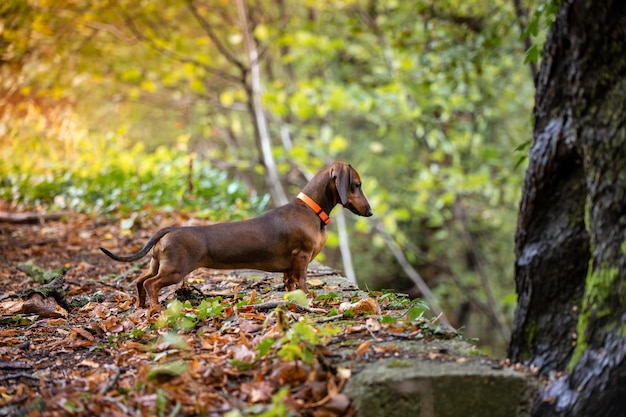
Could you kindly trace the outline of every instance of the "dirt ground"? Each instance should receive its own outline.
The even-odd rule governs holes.
[[[153,312],[136,306],[135,281],[148,262],[149,256],[135,263],[117,263],[100,252],[100,245],[122,255],[136,252],[158,228],[170,225],[200,224],[184,216],[154,215],[149,218],[112,220],[68,213],[54,220],[20,219],[0,214],[0,416],[8,416],[304,416],[326,417],[355,415],[354,403],[342,392],[354,371],[382,358],[437,361],[469,361],[436,344],[438,338],[460,338],[454,330],[441,332],[435,318],[409,318],[416,311],[410,299],[402,300],[391,294],[360,292],[336,271],[314,263],[309,266],[308,281],[311,295],[293,294],[297,302],[286,301],[281,275],[254,271],[217,271],[202,268],[191,273],[183,290],[178,284],[161,290],[161,307]]]
[[[157,313],[147,318],[145,309],[135,307],[134,280],[139,276],[142,264],[115,263],[100,252],[99,245],[124,254],[134,252],[161,226],[187,223],[189,219],[159,217],[138,221],[128,230],[120,230],[121,222],[69,213],[60,219],[29,223],[1,222],[0,228],[0,416],[25,415],[29,416],[84,415],[132,416],[147,415],[253,415],[264,411],[286,413],[288,408],[295,415],[331,416],[352,414],[349,400],[340,393],[345,377],[319,359],[314,347],[311,360],[282,360],[272,353],[260,359],[256,347],[268,335],[278,340],[281,333],[279,315],[273,310],[261,310],[251,306],[235,307],[234,298],[256,302],[272,300],[271,290],[281,287],[281,278],[260,272],[248,273],[245,277],[231,271],[198,270],[190,275],[188,282],[216,305],[220,314],[198,318],[198,310],[186,304],[176,318]],[[66,301],[99,295],[81,307],[60,307],[51,296],[44,300],[52,302],[38,315],[19,310],[32,295],[31,289],[42,287],[19,266],[29,262],[44,269],[66,268],[62,287]],[[161,291],[161,300],[173,300],[177,285]],[[302,320],[304,312],[286,310],[291,320]],[[185,327],[185,314],[192,317],[193,326]]]

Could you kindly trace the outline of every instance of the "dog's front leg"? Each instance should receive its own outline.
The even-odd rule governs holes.
[[[283,280],[286,292],[287,291],[292,291],[296,289],[297,288],[296,283],[295,279],[294,281],[293,271],[289,270],[291,271],[284,272],[283,275]]]

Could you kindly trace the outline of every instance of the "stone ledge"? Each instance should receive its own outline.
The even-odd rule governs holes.
[[[481,355],[474,345],[451,333],[443,333],[440,338],[425,340],[404,340],[400,338],[392,341],[381,341],[373,336],[352,345],[338,344],[329,347],[341,358],[340,364],[353,367],[353,374],[343,392],[354,401],[358,417],[405,417],[409,416],[430,417],[526,417],[530,415],[533,399],[538,387],[538,379],[531,372],[504,367],[497,360]],[[355,360],[354,353],[358,344],[367,342],[376,347],[394,345],[396,352],[388,358],[360,357]],[[367,295],[339,274],[322,277],[326,284],[339,288],[345,293],[363,297]],[[324,270],[324,266],[314,265],[315,270]]]
[[[392,417],[409,416],[432,417],[521,417],[529,415],[533,397],[537,387],[535,379],[526,374],[507,368],[495,369],[486,361],[469,361],[464,363],[431,361],[420,360],[412,362],[407,361],[402,365],[388,359],[381,362],[368,364],[363,370],[352,376],[343,392],[353,400],[360,417]]]

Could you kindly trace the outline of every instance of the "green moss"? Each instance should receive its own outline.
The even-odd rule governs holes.
[[[583,354],[587,348],[587,343],[585,333],[588,323],[589,314],[584,307],[579,316],[577,326],[577,339],[576,346],[573,353],[568,366],[568,371],[571,373],[574,369],[578,363]]]
[[[577,343],[568,367],[569,372],[573,371],[585,351],[587,347],[586,333],[591,313],[596,317],[602,317],[610,314],[610,309],[607,305],[607,300],[614,290],[614,283],[619,274],[618,268],[601,268],[593,272],[593,265],[590,259],[586,283],[585,293],[583,299],[583,304],[582,309],[578,318],[577,329]]]
[[[408,361],[400,360],[396,360],[393,360],[386,364],[387,368],[408,368],[414,366],[414,363]]]
[[[536,321],[532,321],[528,323],[525,329],[526,349],[524,353],[525,359],[530,359],[533,346],[535,344],[538,332],[538,327]]]

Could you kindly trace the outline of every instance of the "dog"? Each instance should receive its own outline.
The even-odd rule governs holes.
[[[356,170],[347,163],[336,162],[319,171],[302,190],[293,201],[271,210],[256,218],[230,223],[222,223],[206,226],[168,227],[158,230],[138,252],[129,256],[118,256],[104,248],[100,248],[108,257],[121,262],[132,262],[144,257],[152,248],[152,259],[148,271],[137,279],[138,307],[146,307],[146,296],[152,308],[158,306],[158,292],[164,287],[181,282],[187,274],[200,267],[219,269],[253,269],[271,272],[282,272],[286,290],[291,291],[299,288],[308,293],[306,282],[307,267],[322,249],[327,239],[326,227],[330,221],[329,214],[336,204],[340,204],[359,216],[369,217],[373,214],[369,203],[362,190],[361,180]]]

